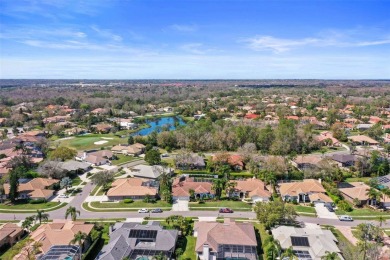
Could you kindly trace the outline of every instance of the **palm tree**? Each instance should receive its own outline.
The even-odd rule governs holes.
[[[88,235],[86,233],[79,231],[77,231],[79,232],[75,234],[73,239],[70,242],[70,244],[78,244],[80,248],[80,258],[78,259],[82,259],[82,249],[84,240],[86,239]]]
[[[282,249],[278,240],[274,240],[274,239],[268,243],[265,250],[263,250],[267,252],[266,259],[274,260],[276,259],[280,259]]]
[[[336,253],[338,252],[332,252],[326,251],[324,256],[321,257],[321,260],[340,260],[340,258],[338,254]]]
[[[48,221],[49,215],[50,214],[44,213],[44,210],[37,210],[37,216],[36,214],[35,219],[39,221],[39,224],[41,224],[42,220],[44,221]]]
[[[80,215],[80,211],[78,210],[74,207],[70,206],[66,211],[65,215],[65,219],[67,219],[67,218],[70,214],[72,221],[75,221],[77,217],[77,214]]]
[[[289,248],[285,250],[281,256],[281,259],[288,258],[289,260],[293,260],[298,259],[294,252],[292,247],[289,247]]]
[[[33,216],[28,216],[30,217],[25,217],[27,218],[23,221],[22,226],[22,228],[27,229],[25,230],[30,231],[30,229],[32,226],[35,219],[35,217]]]
[[[277,179],[275,173],[271,172],[267,172],[266,176],[265,177],[265,181],[267,185],[271,185],[272,190],[275,191],[276,191],[275,188],[277,181]]]
[[[372,205],[372,201],[375,200],[377,204],[378,200],[379,198],[380,200],[380,194],[376,189],[372,188],[370,188],[366,193],[366,194],[371,202],[371,206]]]
[[[381,192],[383,196],[383,203],[387,202],[386,201],[386,197],[390,197],[390,188],[388,187],[383,187],[385,188],[381,189]]]
[[[215,194],[217,198],[220,198],[225,185],[225,181],[222,179],[214,179],[213,182],[213,184],[211,188],[214,192],[215,190]]]
[[[379,222],[379,226],[382,227],[383,224],[386,224],[386,218],[384,216],[380,215],[377,217],[377,221]]]

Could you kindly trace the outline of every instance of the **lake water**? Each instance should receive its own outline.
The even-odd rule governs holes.
[[[161,132],[163,127],[165,127],[169,126],[169,131],[174,130],[176,129],[175,122],[180,125],[186,125],[186,124],[180,117],[176,117],[172,116],[173,117],[165,117],[147,120],[146,123],[150,126],[147,128],[145,128],[138,131],[133,134],[134,135],[145,136],[150,134],[154,131]]]

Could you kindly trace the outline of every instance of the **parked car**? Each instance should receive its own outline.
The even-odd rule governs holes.
[[[328,210],[330,212],[334,212],[334,210],[332,206],[330,205],[325,205],[325,206]]]
[[[165,153],[164,153],[160,156],[163,157],[169,157],[169,154]]]
[[[341,215],[343,216],[339,216],[339,220],[342,221],[353,221],[352,217],[351,217],[347,215]]]
[[[154,209],[153,210],[152,208],[151,213],[161,213],[164,211],[162,209],[158,208]]]
[[[69,196],[65,194],[61,194],[60,193],[59,198],[68,198]]]
[[[234,211],[232,209],[228,208],[221,208],[219,211],[219,213],[233,213]]]
[[[138,213],[147,213],[150,211],[148,209],[142,208],[144,209],[140,209],[139,208]]]

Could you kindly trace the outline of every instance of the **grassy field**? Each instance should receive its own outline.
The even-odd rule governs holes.
[[[45,209],[57,206],[61,203],[57,202],[49,202],[37,204],[24,203],[19,202],[15,202],[15,204],[11,205],[12,204],[6,205],[8,204],[0,204],[0,209],[4,209],[11,210],[15,209],[20,210],[28,210],[41,209]]]
[[[334,228],[331,228],[332,233],[334,234],[338,241],[338,246],[340,250],[342,255],[343,255],[344,259],[360,259],[359,256],[359,251],[358,247],[353,245],[340,231]]]
[[[103,203],[99,202],[91,202],[91,206],[97,208],[103,208],[107,209],[112,208],[125,208],[123,209],[130,208],[170,208],[173,206],[172,205],[164,201],[158,201],[154,203],[146,203],[142,201],[135,201],[131,203],[125,203],[122,201],[118,202],[120,203],[111,203],[107,202]]]
[[[47,205],[51,205],[46,203],[38,204],[24,204],[24,207],[22,204],[18,205],[14,205],[17,207],[11,206],[1,205],[0,210],[0,214],[1,212],[10,213],[30,213],[35,214],[37,209],[45,210],[45,212],[53,211],[66,206],[67,204],[68,203],[51,202],[47,202],[50,203],[54,203],[55,206],[51,207],[47,207]],[[44,206],[41,205],[46,205]]]
[[[117,160],[113,160],[111,161],[113,165],[117,165],[133,161],[139,159],[139,158],[131,156],[127,156],[122,154],[117,154],[119,155],[115,155],[119,158]]]
[[[390,214],[389,212],[385,212],[377,211],[367,208],[364,208],[360,209],[354,209],[350,212],[346,212],[338,209],[335,211],[337,215],[348,215],[353,217],[364,216],[373,216],[373,217],[381,215],[382,216],[388,216],[388,218],[390,218]]]
[[[252,205],[245,203],[241,201],[231,201],[225,200],[227,201],[213,201],[207,202],[200,204],[197,202],[190,202],[189,205],[190,208],[195,208],[193,209],[205,207],[225,208],[238,209],[245,209],[250,210],[252,207]]]
[[[298,212],[309,213],[314,213],[315,215],[316,211],[314,207],[304,206],[298,205],[294,205],[295,210]]]
[[[64,146],[76,149],[81,151],[82,150],[99,149],[102,147],[114,146],[114,145],[127,143],[127,139],[118,137],[118,136],[111,134],[87,134],[89,135],[77,136],[73,138],[65,140],[59,140],[52,142],[56,144],[60,143],[59,144],[60,146]],[[108,142],[100,145],[93,144],[95,143],[93,142],[97,142],[99,141],[106,141]],[[109,138],[110,139],[105,139],[105,138]]]

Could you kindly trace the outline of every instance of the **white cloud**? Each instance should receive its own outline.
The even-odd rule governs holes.
[[[198,27],[195,25],[178,24],[174,24],[168,27],[170,28],[170,29],[181,32],[193,32],[198,30]]]
[[[203,49],[202,50],[203,44],[201,43],[187,43],[189,44],[184,44],[180,46],[180,50],[181,49],[187,52],[194,54],[203,54],[207,51]]]
[[[329,46],[334,47],[361,47],[383,45],[390,44],[390,38],[387,38],[375,40],[370,40],[352,39],[347,35],[340,33],[334,33],[324,37],[318,37],[295,39],[282,38],[278,38],[271,36],[257,36],[243,40],[247,45],[251,49],[257,51],[272,51],[275,53],[280,53],[284,52],[301,47],[310,46],[321,47],[325,47]]]
[[[101,29],[96,26],[91,26],[92,30],[96,32],[100,37],[103,37],[109,39],[113,41],[119,42],[122,41],[122,37],[113,33],[109,30],[103,29]]]

